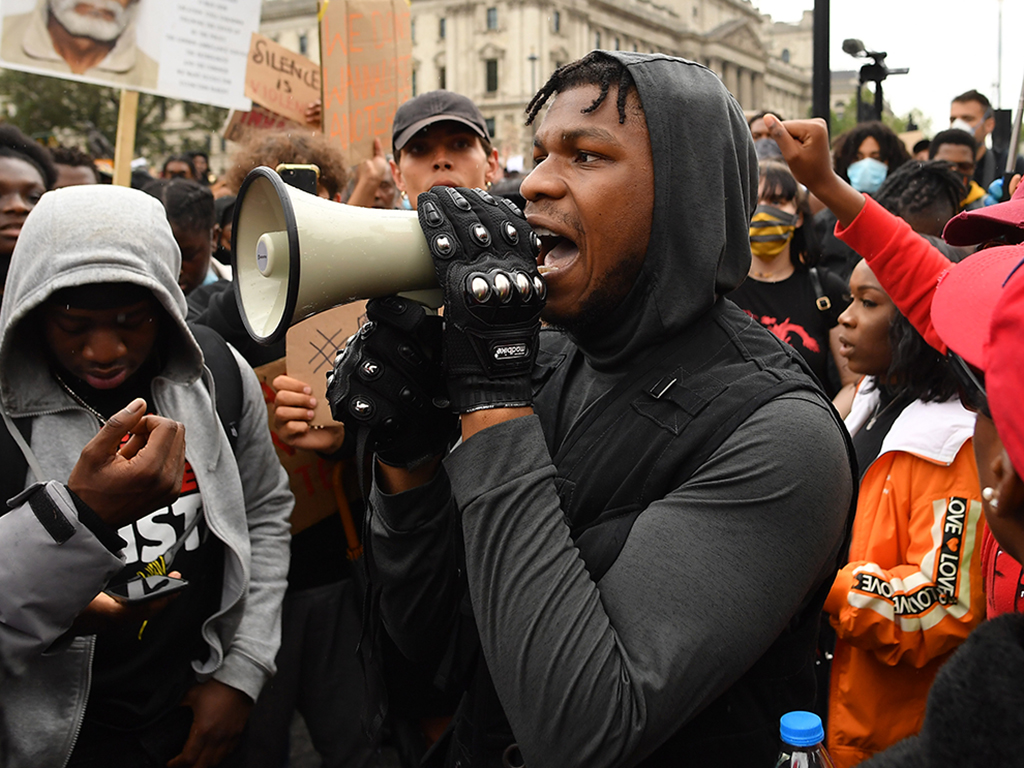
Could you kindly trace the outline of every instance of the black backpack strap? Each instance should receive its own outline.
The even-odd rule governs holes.
[[[815,267],[810,267],[808,270],[809,275],[815,295],[815,304],[818,310],[824,312],[828,312],[832,307],[832,302],[825,292],[818,271]]]
[[[28,469],[28,463],[21,449],[9,429],[7,420],[3,419],[0,425],[0,466],[4,467],[0,475],[0,516],[8,511],[6,501],[16,496],[24,490]],[[31,442],[32,420],[27,418],[12,419],[10,423],[19,431],[27,443]]]
[[[189,328],[202,350],[206,365],[209,369],[215,382],[216,410],[226,433],[233,452],[237,450],[237,443],[242,415],[243,401],[242,378],[237,362],[226,341],[215,331],[205,326],[189,323]]]

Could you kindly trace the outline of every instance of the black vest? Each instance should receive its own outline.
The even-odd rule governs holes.
[[[556,485],[572,536],[593,579],[598,582],[617,557],[636,519],[649,505],[681,486],[755,410],[783,393],[800,390],[824,394],[802,359],[730,302],[723,299],[683,333],[643,355],[626,379],[606,394],[573,424],[559,446],[550,444],[555,416],[573,355],[582,354],[566,337],[550,333],[538,359],[535,380],[535,409],[541,420],[557,472]],[[790,710],[813,708],[815,697],[814,671],[819,616],[834,570],[811,592],[784,632],[750,670],[649,756],[641,766],[772,766],[777,753],[779,717]],[[517,764],[519,758],[481,653],[476,655],[475,676],[459,709],[445,764],[492,768]],[[836,430],[846,433],[836,413]]]

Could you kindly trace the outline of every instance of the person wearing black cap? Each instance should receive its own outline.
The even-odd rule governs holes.
[[[497,151],[493,148],[484,118],[473,102],[465,96],[446,90],[438,90],[422,94],[404,103],[396,112],[393,127],[393,149],[392,172],[399,190],[415,209],[418,195],[436,186],[484,188],[500,177],[500,169]]]

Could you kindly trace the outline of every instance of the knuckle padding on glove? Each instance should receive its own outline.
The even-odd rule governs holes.
[[[438,278],[446,295],[445,320],[460,332],[456,337],[445,335],[445,367],[448,375],[483,374],[490,378],[518,377],[531,367],[537,344],[537,319],[543,306],[544,286],[529,255],[533,234],[521,213],[482,191],[436,189],[421,196],[418,206],[419,217],[433,255]]]

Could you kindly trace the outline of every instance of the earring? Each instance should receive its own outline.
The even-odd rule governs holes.
[[[492,182],[491,181],[487,181],[486,184],[486,189],[489,190],[490,190],[492,186]]]
[[[406,200],[408,200],[407,192],[403,189],[400,193],[400,195],[401,199]]]
[[[981,493],[982,497],[989,505],[992,510],[997,510],[999,505],[998,492],[993,487],[984,487]]]

